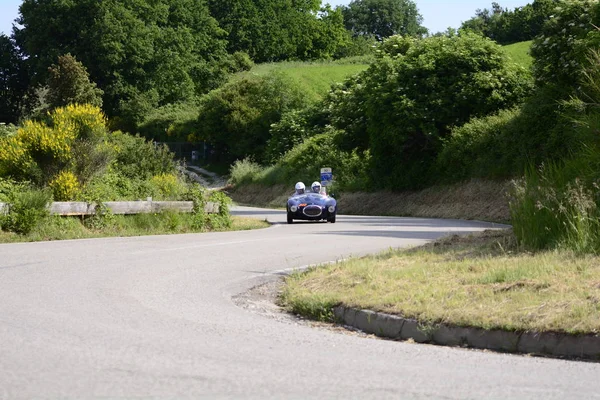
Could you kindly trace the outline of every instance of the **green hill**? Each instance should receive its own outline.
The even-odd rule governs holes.
[[[259,75],[263,75],[278,71],[283,73],[291,77],[298,82],[301,86],[313,100],[318,100],[327,93],[333,83],[341,82],[348,77],[365,70],[368,66],[368,62],[363,59],[357,61],[353,59],[328,62],[287,62],[259,64],[254,67],[251,72]]]
[[[504,49],[515,62],[528,69],[531,66],[533,59],[529,53],[531,47],[532,41],[526,41],[504,46]]]

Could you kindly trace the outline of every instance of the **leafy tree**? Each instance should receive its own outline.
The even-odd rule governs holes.
[[[463,22],[461,28],[481,34],[496,41],[501,44],[508,44],[530,40],[540,33],[545,22],[553,14],[555,9],[559,4],[559,0],[534,0],[533,2],[522,7],[518,7],[511,11],[503,8],[496,2],[492,3],[492,9],[477,9],[475,17]]]
[[[48,75],[48,67],[62,54],[69,53],[76,57],[88,69],[91,78],[104,92],[104,105],[109,117],[121,116],[120,120],[112,121],[128,129],[141,120],[146,112],[158,106],[177,101],[186,101],[198,94],[204,93],[221,83],[226,72],[218,62],[226,56],[224,33],[210,15],[204,2],[193,0],[158,0],[150,2],[143,0],[133,0],[125,2],[114,0],[101,1],[93,0],[24,0],[20,8],[20,16],[17,21],[23,27],[16,29],[14,35],[18,44],[30,59],[34,75],[38,83],[44,82]]]
[[[21,56],[13,40],[5,35],[0,35],[0,123],[16,123],[19,118],[26,99],[25,95],[29,84],[29,79],[25,62]]]
[[[352,0],[349,5],[342,8],[346,29],[350,30],[354,36],[373,36],[379,40],[390,36],[397,35],[420,36],[428,32],[425,28],[421,26],[422,20],[415,3],[410,0]]]
[[[98,89],[95,83],[89,80],[89,75],[85,67],[71,55],[68,54],[63,56],[59,56],[57,64],[53,64],[48,70],[47,88],[48,88],[45,99],[50,109],[65,106],[71,104],[87,104],[99,107],[102,107],[102,90]]]
[[[526,71],[508,60],[498,45],[477,35],[463,33],[453,37],[432,37],[421,40],[410,40],[394,37],[389,39],[388,47],[393,48],[396,55],[383,54],[361,77],[354,89],[350,86],[349,91],[357,91],[363,101],[355,109],[356,115],[366,119],[354,127],[361,133],[366,128],[374,182],[393,189],[417,187],[426,183],[431,162],[439,150],[443,141],[449,134],[452,126],[463,124],[473,117],[486,115],[519,103],[530,92],[531,84]]]
[[[228,52],[240,51],[247,52],[255,62],[275,61],[293,59],[314,59],[331,57],[339,46],[345,43],[345,37],[342,16],[340,10],[332,10],[330,6],[320,7],[321,0],[207,0],[211,14],[228,34]]]
[[[534,58],[533,67],[534,76],[538,85],[559,85],[568,89],[579,86],[584,68],[588,62],[589,50],[597,48],[600,44],[600,3],[593,0],[576,0],[562,3],[560,8],[555,9],[555,15],[545,24],[540,35],[533,41],[531,53]]]
[[[275,74],[265,77],[246,75],[235,81],[227,84],[221,88],[210,93],[202,101],[197,126],[197,139],[206,141],[214,146],[215,156],[220,161],[231,162],[237,159],[251,157],[260,162],[264,161],[265,155],[265,147],[270,136],[271,125],[279,121],[282,115],[289,110],[303,108],[307,103],[305,97],[295,82],[281,74]]]

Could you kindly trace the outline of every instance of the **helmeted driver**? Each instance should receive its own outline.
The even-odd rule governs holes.
[[[317,181],[316,181],[312,183],[311,188],[313,193],[320,193],[321,191],[321,184]]]
[[[297,184],[296,182],[295,188],[296,194],[298,194],[300,195],[305,193],[305,186],[303,182],[298,182]]]

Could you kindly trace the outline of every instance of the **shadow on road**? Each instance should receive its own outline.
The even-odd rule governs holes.
[[[445,234],[460,233],[458,232],[428,231],[413,231],[391,230],[357,230],[353,231],[342,231],[320,232],[314,232],[318,235],[335,235],[352,236],[375,237],[384,237],[391,238],[389,237],[404,239],[429,240],[434,240]],[[459,232],[463,234],[468,234],[468,232]]]

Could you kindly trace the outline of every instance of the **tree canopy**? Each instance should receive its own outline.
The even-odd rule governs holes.
[[[66,106],[70,104],[88,104],[99,107],[102,107],[102,90],[98,89],[94,82],[90,82],[88,73],[85,67],[71,55],[68,54],[63,56],[59,56],[57,63],[49,67],[49,73],[47,82],[48,90],[46,98],[51,108]]]
[[[188,99],[198,93],[205,93],[222,81],[222,73],[217,62],[226,56],[224,34],[210,14],[204,2],[192,0],[132,0],[125,2],[114,0],[99,1],[95,0],[24,0],[20,8],[20,16],[17,21],[23,27],[15,29],[14,37],[31,61],[32,71],[37,82],[43,82],[47,76],[47,69],[60,55],[71,53],[87,67],[91,78],[104,92],[104,104],[108,115],[112,117],[119,115],[126,120],[135,121],[146,111],[160,105]]]
[[[211,15],[218,21],[220,26],[227,32],[228,52],[243,51],[249,54],[255,62],[275,61],[295,59],[305,60],[331,57],[339,46],[344,44],[345,34],[341,12],[328,6],[321,8],[321,0],[208,0]]]
[[[502,8],[499,3],[493,1],[491,9],[476,10],[476,16],[466,21],[462,24],[461,28],[470,30],[490,38],[501,44],[508,44],[530,40],[540,33],[544,24],[553,13],[560,0],[534,0],[533,2],[522,7],[518,7],[511,11],[507,9]]]
[[[25,63],[20,54],[13,40],[5,35],[0,35],[0,122],[7,123],[16,123],[21,111],[29,81]]]
[[[352,32],[354,36],[373,36],[380,40],[384,38],[399,34],[406,36],[417,36],[425,34],[428,30],[421,26],[422,21],[422,17],[419,13],[415,3],[410,0],[352,0],[348,6],[342,7],[344,19],[344,23],[347,29]]]

